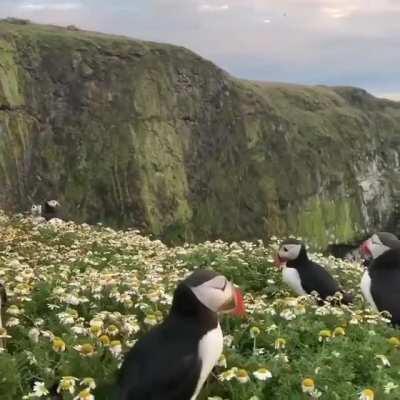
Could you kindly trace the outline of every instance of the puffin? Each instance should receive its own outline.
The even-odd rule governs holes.
[[[60,218],[59,214],[60,204],[57,200],[49,200],[45,201],[41,209],[42,216],[44,217],[46,221],[48,221],[55,218]]]
[[[380,312],[387,311],[391,314],[391,321],[393,325],[400,325],[400,240],[394,235],[388,232],[379,232],[374,234],[360,246],[361,253],[370,259],[367,267],[361,279],[360,286],[363,296],[373,310]]]
[[[277,256],[276,265],[282,269],[282,277],[284,282],[298,295],[303,295],[310,294],[314,291],[318,293],[319,297],[323,300],[330,296],[334,296],[339,291],[342,295],[341,304],[348,304],[352,302],[352,296],[348,293],[344,293],[342,289],[328,271],[320,265],[310,260],[307,254],[306,248],[303,242],[295,239],[288,239],[281,243]]]
[[[217,362],[223,350],[223,335],[219,322],[219,313],[232,313],[239,316],[245,314],[245,308],[241,291],[232,284],[227,278],[220,274],[209,270],[196,270],[178,285],[174,293],[172,305],[169,314],[161,324],[155,327],[137,341],[133,348],[127,353],[118,374],[117,383],[117,400],[196,400],[208,376]]]

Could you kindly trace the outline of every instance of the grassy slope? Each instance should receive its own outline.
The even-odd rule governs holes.
[[[364,229],[374,229],[386,224],[396,204],[395,192],[400,187],[396,150],[399,144],[400,103],[376,99],[359,89],[315,87],[242,81],[231,77],[211,63],[184,48],[108,35],[39,25],[19,25],[1,21],[0,26],[0,186],[0,207],[13,211],[25,209],[33,202],[49,197],[58,197],[73,220],[92,222],[102,221],[117,226],[137,226],[171,241],[223,238],[227,240],[250,239],[296,231],[322,247],[335,240],[346,241],[362,234]],[[379,175],[373,182],[380,196],[364,203],[359,183],[375,172]]]
[[[119,355],[113,355],[110,348],[119,349],[116,342],[110,347],[108,340],[121,342],[123,352],[168,312],[172,292],[178,281],[191,270],[198,267],[215,269],[235,281],[245,291],[248,314],[244,321],[228,317],[223,318],[223,328],[227,341],[224,352],[227,365],[217,367],[200,399],[217,398],[236,400],[260,399],[297,400],[310,398],[301,391],[302,379],[311,377],[325,400],[357,400],[359,391],[368,387],[377,392],[377,400],[400,400],[399,387],[385,395],[385,388],[391,382],[400,382],[400,349],[387,341],[392,337],[399,337],[399,331],[392,329],[364,307],[358,288],[362,271],[360,266],[314,254],[313,258],[327,266],[346,288],[358,292],[356,304],[351,308],[316,307],[310,299],[294,299],[282,284],[280,277],[272,263],[274,241],[266,248],[260,243],[226,243],[222,241],[168,248],[158,241],[152,241],[134,231],[126,232],[69,223],[60,225],[40,224],[18,217],[9,218],[0,213],[0,277],[6,284],[10,299],[6,319],[8,338],[6,351],[0,354],[0,398],[4,400],[19,399],[30,391],[34,381],[44,382],[47,387],[57,384],[63,375],[76,377],[76,392],[86,387],[79,384],[83,378],[92,377],[99,383],[109,380],[117,367]],[[265,382],[257,380],[252,373],[263,367],[269,368],[273,377]],[[319,341],[320,332],[326,330],[339,332],[339,326],[346,334]],[[57,352],[53,347],[55,335],[67,345],[65,351]],[[392,366],[383,367],[381,355],[386,356]],[[279,338],[285,339],[285,346],[277,349],[276,344]],[[236,376],[246,378],[248,373],[250,380],[241,384]],[[222,380],[229,375],[232,371],[232,380]],[[256,340],[250,334],[256,331]],[[73,399],[68,393],[64,399]]]

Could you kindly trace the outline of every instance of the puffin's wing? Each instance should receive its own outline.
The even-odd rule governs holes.
[[[3,284],[0,283],[0,289],[1,305],[3,305],[4,306],[7,302],[7,295],[6,290]]]
[[[318,292],[321,298],[325,299],[327,296],[331,296],[341,289],[338,284],[328,271],[320,265],[314,262],[312,272],[308,277],[307,282],[304,282],[305,288],[308,293],[312,292],[314,290]]]
[[[390,276],[380,276],[381,274],[372,274],[371,281],[371,294],[378,309],[381,312],[386,310],[390,312],[392,316],[392,322],[396,324],[400,324],[400,269],[396,271],[391,271]]]
[[[194,392],[200,373],[201,361],[192,356],[188,357],[152,368],[147,368],[141,369],[140,365],[134,365],[130,370],[131,375],[131,382],[125,382],[125,385],[120,385],[119,390],[121,394],[120,400],[171,400],[190,399]]]
[[[200,375],[201,361],[198,357],[197,348],[194,342],[189,343],[181,336],[179,331],[164,333],[165,327],[155,330],[143,338],[128,354],[122,368],[119,383],[119,388],[121,395],[119,400],[179,400],[190,399],[195,389]]]

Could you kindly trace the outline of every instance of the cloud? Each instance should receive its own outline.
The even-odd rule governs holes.
[[[377,97],[389,99],[389,100],[400,101],[400,93],[379,93],[378,92]]]
[[[301,83],[361,86],[374,93],[393,94],[400,93],[400,80],[398,69],[400,62],[399,44],[400,40],[400,0],[270,0],[50,0],[0,0],[0,18],[10,16],[26,18],[39,22],[67,25],[73,24],[81,28],[125,35],[140,39],[163,42],[184,46],[209,59],[236,76],[248,79],[286,81]]]
[[[217,12],[226,11],[230,9],[229,5],[228,4],[218,5],[205,4],[201,4],[196,8],[201,12]]]
[[[338,8],[331,8],[329,7],[321,9],[324,13],[333,18],[337,19],[350,17],[353,14],[358,10],[358,8],[350,5],[351,6],[346,6]]]
[[[18,6],[19,9],[23,11],[31,11],[31,12],[48,10],[49,11],[65,11],[76,10],[82,8],[82,4],[81,3],[71,2],[67,2],[65,3],[23,3]]]

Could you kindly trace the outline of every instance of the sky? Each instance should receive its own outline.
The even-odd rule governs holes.
[[[134,38],[182,45],[209,59],[233,75],[245,79],[313,84],[361,86],[376,95],[400,100],[400,0],[0,0],[0,19],[9,16],[29,19],[36,22],[64,25],[74,24],[80,28],[130,36]]]

